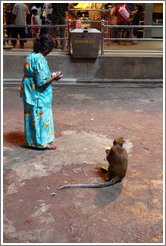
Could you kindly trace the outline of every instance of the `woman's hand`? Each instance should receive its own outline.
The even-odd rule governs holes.
[[[58,80],[62,78],[63,76],[62,72],[60,71],[57,72],[55,73],[56,72],[52,73],[52,79],[57,81]]]
[[[63,75],[61,71],[57,71],[59,72],[55,72],[51,73],[51,74],[50,78],[46,80],[46,82],[47,84],[53,82],[51,81],[56,80],[57,81],[63,77]]]

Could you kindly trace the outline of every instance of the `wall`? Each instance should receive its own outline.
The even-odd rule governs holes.
[[[162,57],[150,57],[146,56],[138,57],[112,56],[100,56],[96,59],[74,59],[68,55],[57,55],[53,54],[46,57],[51,71],[62,70],[64,75],[62,82],[72,82],[76,83],[81,82],[89,82],[87,83],[96,82],[125,82],[129,81],[136,82],[141,81],[143,82],[149,80],[152,82],[162,80],[163,76],[163,61]],[[21,79],[23,74],[23,67],[25,59],[28,55],[22,54],[20,55],[4,55],[3,64],[3,73],[5,81],[9,81],[11,80],[16,81]]]

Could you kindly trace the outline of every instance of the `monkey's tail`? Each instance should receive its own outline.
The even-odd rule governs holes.
[[[113,185],[118,182],[121,182],[114,179],[111,180],[107,181],[107,182],[95,184],[82,184],[68,185],[62,186],[58,188],[58,190],[67,189],[82,188],[100,188],[109,186]]]

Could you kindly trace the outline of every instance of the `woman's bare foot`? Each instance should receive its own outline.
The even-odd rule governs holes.
[[[56,145],[53,145],[52,143],[47,147],[44,149],[52,150],[56,150],[57,149]]]

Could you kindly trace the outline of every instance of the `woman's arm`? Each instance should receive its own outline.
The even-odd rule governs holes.
[[[46,80],[46,84],[50,83],[54,80],[58,81],[58,80],[62,78],[62,75],[57,73],[55,75]]]

